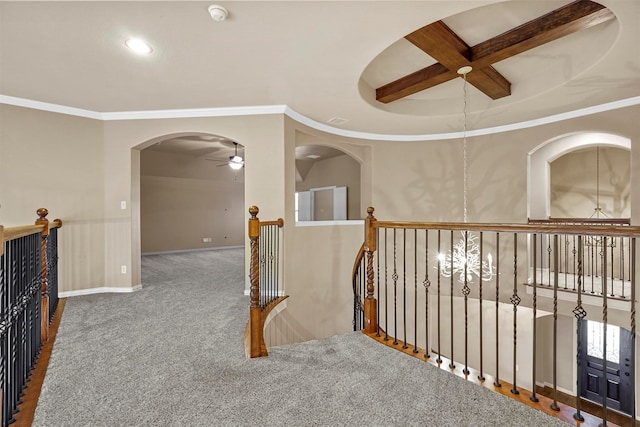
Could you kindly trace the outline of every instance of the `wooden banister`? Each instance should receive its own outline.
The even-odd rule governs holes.
[[[632,411],[630,419],[635,419],[636,390],[623,384],[636,382],[636,308],[637,304],[636,253],[640,227],[631,226],[628,219],[559,219],[531,220],[526,224],[397,221],[379,221],[370,206],[365,221],[363,246],[357,255],[352,275],[354,298],[354,325],[373,338],[441,367],[456,372],[468,380],[501,389],[509,396],[519,396],[524,390],[528,401],[538,402],[535,386],[541,378],[536,369],[540,364],[552,380],[550,398],[545,404],[555,413],[559,409],[557,369],[576,369],[577,389],[573,418],[581,420],[581,371],[589,362],[585,362],[586,345],[581,326],[582,319],[599,320],[606,332],[607,325],[619,326],[631,339],[625,339],[624,374],[619,387],[627,387],[616,403],[622,412]],[[541,325],[550,338],[549,350],[537,342],[536,324],[547,315],[554,321]],[[487,380],[482,359],[485,352],[493,352],[495,363],[493,381]],[[557,319],[561,316],[578,320],[574,338],[565,324],[559,325]],[[511,368],[510,390],[498,372],[505,366]],[[602,361],[602,372],[618,368],[606,356]],[[597,378],[604,396],[608,396],[605,374]],[[542,363],[537,363],[536,354],[548,350],[550,357]],[[517,386],[525,377],[531,383],[531,392]],[[601,418],[608,419],[607,399],[603,399]],[[509,362],[498,362],[507,345],[511,347],[506,355]],[[482,324],[487,315],[494,319],[495,327]],[[374,257],[377,250],[377,275],[374,273]],[[362,301],[364,306],[364,324],[359,309]],[[573,343],[573,355],[565,348]],[[513,326],[505,329],[509,317]],[[393,237],[387,242],[388,228]],[[527,355],[523,362],[522,350]]]
[[[282,228],[285,221],[281,218],[271,221],[261,221],[258,217],[259,209],[256,205],[249,208],[250,217],[248,221],[248,234],[250,241],[250,316],[245,335],[245,344],[247,356],[253,358],[267,356],[268,353],[264,339],[264,328],[265,322],[269,313],[273,308],[288,296],[279,295],[268,295],[261,297],[261,271],[260,267],[261,229],[264,227],[275,227]],[[268,290],[273,292],[273,288]]]
[[[5,376],[0,386],[0,407],[9,410],[3,414],[0,408],[0,422],[4,425],[13,421],[12,417],[17,410],[17,406],[21,401],[20,397],[29,378],[27,374],[34,369],[41,346],[48,342],[53,312],[57,305],[57,230],[52,234],[52,230],[62,227],[62,221],[58,219],[51,222],[47,219],[48,209],[41,208],[36,211],[38,217],[33,225],[4,228],[0,224],[0,256],[9,258],[0,265],[2,305],[1,315],[2,329],[13,328],[19,338],[6,343],[8,353],[0,356],[7,367],[18,374],[10,378]]]

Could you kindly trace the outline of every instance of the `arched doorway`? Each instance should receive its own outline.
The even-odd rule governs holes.
[[[140,190],[140,238],[142,254],[166,252],[204,250],[218,248],[244,246],[244,161],[232,162],[232,158],[244,156],[244,147],[229,139],[218,135],[197,133],[182,133],[156,138],[150,143],[141,144],[139,176]]]

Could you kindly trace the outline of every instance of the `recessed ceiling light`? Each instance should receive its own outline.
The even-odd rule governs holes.
[[[137,38],[130,38],[125,41],[125,45],[131,50],[136,53],[141,54],[149,54],[153,52],[153,48],[145,41],[141,39]]]

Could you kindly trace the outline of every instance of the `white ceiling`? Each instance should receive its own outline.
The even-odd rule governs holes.
[[[227,21],[214,23],[206,10],[212,2],[163,1],[119,2],[0,2],[0,95],[26,99],[103,112],[283,105],[321,124],[334,117],[349,119],[340,129],[382,134],[430,134],[460,130],[462,113],[462,82],[461,78],[387,105],[374,101],[374,87],[432,63],[432,59],[402,39],[404,35],[441,18],[470,45],[566,4],[568,0],[378,1],[351,1],[220,1],[231,12]],[[640,0],[601,0],[618,18],[496,64],[495,68],[512,82],[512,96],[493,101],[472,87],[469,91],[470,129],[479,129],[546,117],[640,95]],[[137,57],[124,48],[124,39],[133,36],[143,37],[153,45],[153,55]]]

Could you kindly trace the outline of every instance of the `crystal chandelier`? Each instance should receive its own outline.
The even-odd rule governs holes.
[[[461,232],[461,237],[446,254],[442,253],[437,254],[441,274],[445,277],[451,277],[457,274],[459,283],[472,283],[474,275],[484,281],[489,281],[495,276],[491,253],[489,253],[486,261],[481,259],[480,248],[477,235],[466,232]],[[468,223],[467,210],[467,189],[468,185],[467,168],[467,75],[473,68],[469,66],[459,68],[458,73],[462,75],[464,79],[464,101],[463,148],[463,214],[464,222]]]

